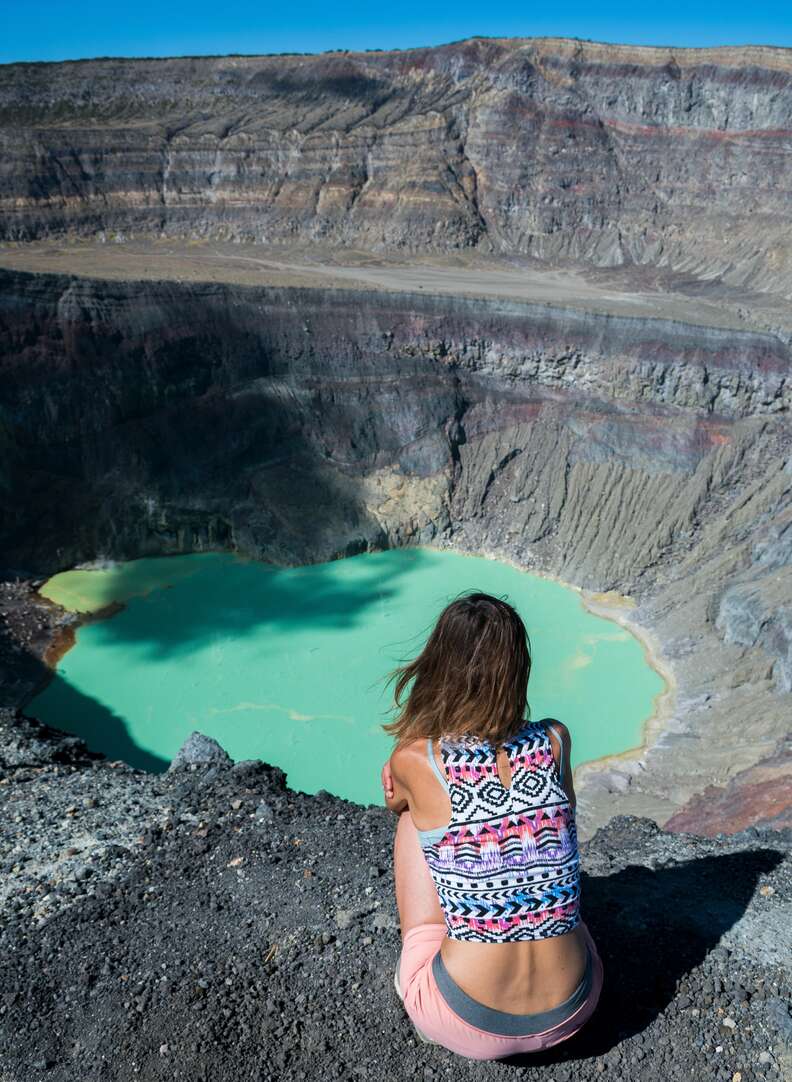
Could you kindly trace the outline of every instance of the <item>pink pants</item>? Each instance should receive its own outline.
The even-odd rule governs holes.
[[[497,1059],[516,1054],[543,1050],[561,1042],[576,1033],[590,1017],[598,1002],[603,981],[603,966],[590,933],[581,919],[585,937],[592,955],[592,986],[588,997],[568,1019],[544,1031],[524,1036],[500,1036],[472,1026],[452,1011],[439,991],[432,972],[431,962],[446,934],[446,924],[436,923],[421,924],[409,930],[404,938],[398,973],[400,992],[406,1012],[416,1027],[427,1037],[454,1052],[470,1059]]]

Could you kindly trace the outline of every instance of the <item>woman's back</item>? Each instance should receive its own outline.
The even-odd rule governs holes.
[[[444,912],[447,928],[435,974],[440,983],[445,976],[480,1004],[517,1015],[550,1010],[567,1000],[578,989],[586,969],[587,950],[579,918],[579,872],[572,782],[567,749],[562,747],[557,730],[540,723],[527,723],[497,751],[485,740],[416,740],[401,746],[403,764],[409,763],[410,812]]]

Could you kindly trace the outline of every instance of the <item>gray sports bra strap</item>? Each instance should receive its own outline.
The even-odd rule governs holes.
[[[552,722],[548,722],[547,727],[552,730],[558,739],[561,750],[561,758],[559,772],[559,783],[563,785],[564,754],[563,740],[556,726]]]
[[[440,770],[437,764],[433,751],[432,742],[432,738],[427,738],[427,752],[428,758],[436,774],[443,785],[448,791],[448,782],[446,778]]]

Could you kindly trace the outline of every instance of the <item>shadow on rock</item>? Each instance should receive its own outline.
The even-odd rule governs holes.
[[[110,761],[120,760],[138,769],[153,773],[161,773],[167,769],[170,760],[154,753],[141,746],[130,736],[126,720],[110,709],[97,699],[82,692],[56,671],[47,685],[49,716],[57,718],[57,728],[51,727],[55,733],[62,731],[76,735],[94,752]],[[36,717],[37,707],[34,701],[28,708],[30,714]]]
[[[745,913],[756,890],[757,879],[773,870],[783,858],[780,852],[767,848],[695,859],[656,870],[633,864],[611,875],[599,877],[583,876],[581,913],[593,937],[603,963],[604,977],[601,997],[593,1015],[578,1034],[546,1052],[509,1056],[501,1062],[516,1066],[539,1066],[600,1056],[627,1038],[645,1029],[675,998],[679,981],[698,966]],[[723,977],[728,980],[728,962]]]

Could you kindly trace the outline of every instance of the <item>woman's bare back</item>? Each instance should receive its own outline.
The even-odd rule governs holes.
[[[509,943],[489,943],[444,939],[441,945],[441,954],[445,967],[453,981],[472,998],[494,1009],[517,1014],[541,1012],[556,1007],[573,993],[583,978],[586,961],[586,947],[582,926],[578,926],[565,934],[540,940]],[[417,830],[428,830],[447,825],[451,817],[451,800],[427,760],[425,738],[404,746],[409,753],[409,813]],[[575,801],[568,747],[562,749],[551,730],[551,743],[557,764],[564,758],[564,788],[573,806]],[[509,760],[504,749],[499,747],[497,756],[499,778],[506,789],[511,783]],[[443,774],[443,767],[435,740],[433,750],[439,772]]]

